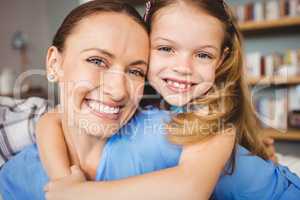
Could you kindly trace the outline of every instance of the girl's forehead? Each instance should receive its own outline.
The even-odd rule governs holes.
[[[163,10],[155,16],[152,29],[151,36],[151,40],[154,41],[158,38],[167,38],[175,41],[193,45],[193,43],[197,42],[202,44],[205,43],[209,43],[218,47],[220,42],[221,44],[224,36],[224,29],[222,23],[218,19],[199,9],[191,9],[190,6],[180,7],[173,6],[168,9]]]

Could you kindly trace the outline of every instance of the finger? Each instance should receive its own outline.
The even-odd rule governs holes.
[[[272,156],[270,160],[271,160],[275,163],[278,163],[278,159],[276,155]]]
[[[58,198],[54,198],[51,192],[47,192],[46,194],[45,192],[45,199],[47,200],[51,200],[56,199]]]
[[[75,165],[71,166],[70,170],[71,168],[71,173],[73,174],[74,173],[78,173],[78,171],[81,171],[79,167],[76,165]]]
[[[267,137],[269,138],[264,138],[263,140],[264,144],[269,145],[273,145],[274,143],[274,139]]]
[[[54,180],[50,182],[44,187],[44,191],[47,192],[60,190],[70,183],[72,181],[71,174],[70,176],[63,178],[55,180]]]
[[[273,145],[268,147],[268,152],[273,155],[274,154],[276,153],[275,147]]]
[[[51,197],[50,196],[48,192],[45,193],[45,198],[46,200],[50,200]]]
[[[83,177],[85,178],[85,176],[81,169],[76,165],[72,165],[74,166],[71,166],[71,176],[80,177],[80,178]]]
[[[49,191],[49,187],[48,189],[47,184],[43,189],[43,190],[45,193]]]
[[[50,182],[44,186],[44,192],[48,192],[50,190],[51,186],[52,183]]]

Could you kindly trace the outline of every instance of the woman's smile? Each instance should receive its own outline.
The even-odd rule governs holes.
[[[60,77],[60,84],[65,85],[65,90],[62,90],[62,101],[64,105],[68,105],[68,109],[65,107],[64,118],[68,120],[70,115],[74,124],[77,128],[84,130],[84,134],[102,137],[109,137],[116,133],[135,113],[141,97],[142,97],[146,74],[148,66],[149,48],[149,38],[146,30],[137,23],[131,18],[123,14],[113,13],[108,12],[90,16],[80,21],[78,26],[69,37],[65,45],[65,50],[63,54],[58,54],[60,59],[60,65],[64,75]],[[88,122],[88,126],[82,122]],[[88,127],[100,127],[93,129]]]
[[[115,121],[119,119],[122,113],[122,107],[124,107],[124,105],[117,105],[117,104],[112,102],[108,103],[104,103],[97,100],[87,99],[85,99],[84,103],[93,114],[103,119],[111,120]]]

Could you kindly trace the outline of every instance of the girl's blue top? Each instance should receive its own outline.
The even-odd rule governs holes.
[[[101,155],[96,177],[96,181],[104,181],[115,180],[147,173],[176,166],[179,161],[182,149],[178,146],[169,143],[166,137],[164,129],[165,122],[170,120],[169,113],[152,107],[146,111],[137,113],[130,122],[126,125],[116,134],[108,139]],[[256,156],[251,156],[245,148],[238,145],[236,155],[236,164],[234,173],[230,175],[223,174],[220,178],[213,193],[213,199],[228,200],[300,200],[300,179],[287,168],[262,159]],[[44,195],[43,188],[48,181],[48,178],[42,166],[36,145],[31,145],[7,162],[0,171],[0,191],[5,200],[40,200],[45,199]]]

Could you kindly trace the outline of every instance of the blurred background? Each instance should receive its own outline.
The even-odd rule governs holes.
[[[244,50],[245,48],[247,79],[252,92],[252,101],[263,129],[262,134],[269,135],[275,139],[277,151],[289,158],[287,162],[296,163],[295,158],[300,158],[300,53],[300,0],[228,0],[227,2],[234,12],[245,41]],[[85,0],[1,0],[0,15],[1,32],[0,37],[0,96],[12,96],[16,98],[24,98],[32,96],[37,96],[45,98],[55,98],[55,88],[47,83],[45,76],[45,58],[46,52],[59,25],[71,9],[85,2]],[[126,1],[132,4],[143,14],[144,10],[144,0]],[[13,93],[15,85],[21,93]],[[300,172],[300,163],[294,165]]]

